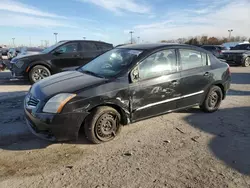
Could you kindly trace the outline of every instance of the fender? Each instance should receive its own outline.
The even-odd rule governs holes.
[[[34,66],[38,65],[42,65],[46,67],[50,70],[52,70],[51,65],[45,61],[39,60],[35,60],[31,62],[30,65],[26,68],[25,72],[28,73]]]

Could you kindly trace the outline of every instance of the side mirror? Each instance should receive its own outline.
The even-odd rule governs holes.
[[[137,66],[132,72],[131,70],[130,77],[130,78],[133,83],[138,81],[139,79],[139,70]]]
[[[64,53],[63,50],[56,50],[52,53],[55,55],[59,55]]]

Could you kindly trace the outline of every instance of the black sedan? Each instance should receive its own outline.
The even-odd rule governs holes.
[[[57,74],[40,81],[32,86],[25,99],[24,106],[27,123],[33,133],[40,137],[50,140],[64,141],[77,139],[79,130],[83,126],[85,130],[85,134],[90,141],[94,143],[99,143],[112,140],[121,130],[121,126],[141,120],[181,109],[199,105],[202,110],[206,112],[215,112],[219,107],[226,94],[230,87],[231,77],[229,66],[219,60],[209,52],[197,47],[185,45],[146,44],[144,45],[128,45],[113,49],[101,55],[82,67],[75,71],[70,71]]]

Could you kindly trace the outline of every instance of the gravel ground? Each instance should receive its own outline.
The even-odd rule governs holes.
[[[99,145],[91,145],[83,138],[76,142],[54,144],[41,140],[30,134],[25,125],[23,117],[22,106],[23,96],[29,87],[26,82],[8,81],[8,73],[0,73],[0,183],[0,187],[82,187],[86,188],[91,187],[109,187],[113,188],[122,187],[144,188],[159,187],[172,187],[203,188],[228,187],[232,188],[239,187],[245,188],[250,187],[250,68],[232,67],[233,79],[231,89],[218,112],[211,114],[206,114],[195,108],[165,115],[126,126],[122,130],[121,135],[111,142]]]

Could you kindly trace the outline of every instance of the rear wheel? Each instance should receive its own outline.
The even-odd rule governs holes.
[[[250,57],[247,57],[244,62],[243,65],[245,67],[246,67],[250,66]]]
[[[38,81],[43,79],[51,75],[51,73],[49,69],[42,65],[37,65],[35,66],[30,70],[29,75],[29,79],[32,84],[38,82]]]
[[[217,86],[213,86],[209,91],[204,101],[200,107],[203,111],[211,113],[217,111],[220,106],[223,96],[221,88]]]
[[[113,140],[120,132],[121,130],[121,126],[120,121],[121,117],[119,113],[114,109],[110,107],[98,107],[86,118],[84,126],[86,138],[93,143],[97,144]]]

